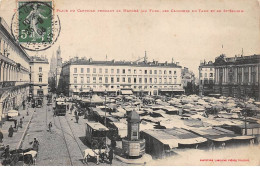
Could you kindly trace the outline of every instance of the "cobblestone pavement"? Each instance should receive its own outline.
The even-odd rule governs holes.
[[[65,143],[62,132],[60,129],[60,125],[54,123],[53,113],[52,111],[52,107],[45,104],[42,108],[37,108],[29,128],[26,136],[24,140],[23,148],[27,148],[33,146],[29,144],[29,143],[34,140],[32,139],[36,137],[40,144],[39,149],[36,165],[41,166],[48,166],[71,165],[70,160]],[[53,125],[53,129],[50,133],[48,130],[47,123],[48,125],[51,121]]]
[[[74,115],[74,113],[70,114],[70,112],[68,111],[65,118],[66,118],[69,126],[73,132],[76,140],[82,152],[89,147],[87,145],[85,142],[85,126],[87,119],[84,119],[81,115],[77,124]],[[122,163],[124,162],[119,161],[114,158],[112,166],[125,166],[128,164]],[[105,166],[110,164],[104,163],[100,163],[99,166]],[[88,165],[93,165],[95,166],[96,164],[90,161]]]
[[[82,163],[83,155],[83,151],[89,147],[84,143],[85,131],[85,125],[86,119],[80,118],[78,123],[75,122],[74,114],[69,114],[69,110],[65,116],[59,116],[53,117],[53,111],[52,106],[47,106],[45,103],[42,108],[37,108],[30,125],[26,135],[24,139],[23,148],[28,148],[33,146],[29,143],[36,137],[40,144],[36,165],[39,166],[68,166],[72,165],[77,166],[82,166],[87,164]],[[126,164],[121,162],[114,159],[112,165],[121,166]],[[51,121],[53,125],[51,133],[48,130],[48,125]],[[93,166],[97,165],[93,162],[90,162],[88,165]],[[100,166],[108,165],[110,164],[105,163],[101,163]],[[44,102],[47,103],[46,99]]]

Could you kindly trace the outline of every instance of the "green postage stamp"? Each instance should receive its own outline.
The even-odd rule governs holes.
[[[17,0],[17,10],[13,17],[11,27],[12,33],[16,41],[24,48],[28,50],[34,51],[38,51],[48,49],[57,39],[60,33],[61,26],[60,25],[60,21],[58,15],[55,15],[55,11],[53,7],[54,5],[52,0],[35,1]]]
[[[36,2],[32,3],[24,2],[18,2],[19,18],[19,42],[52,42],[52,2],[50,1],[48,2]]]

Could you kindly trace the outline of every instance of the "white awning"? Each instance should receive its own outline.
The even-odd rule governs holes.
[[[122,95],[132,95],[133,94],[132,90],[121,90]]]
[[[177,148],[178,146],[178,140],[176,139],[160,139],[161,142],[166,145],[170,145],[168,146],[172,149],[173,148]]]
[[[184,89],[180,88],[161,88],[160,91],[167,91],[171,92],[169,91],[173,92],[180,91],[180,92],[184,92]]]
[[[212,139],[214,141],[227,141],[232,139],[232,137],[220,137],[222,138]]]
[[[184,139],[179,139],[178,143],[179,141],[179,144],[195,144],[202,143],[207,141],[207,139],[202,137],[198,137],[194,138]]]
[[[250,139],[254,139],[256,137],[252,136],[248,136],[244,135],[245,136],[239,136],[233,137],[233,139],[244,140]]]

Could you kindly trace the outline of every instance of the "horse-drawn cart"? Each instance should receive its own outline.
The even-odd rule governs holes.
[[[21,166],[30,165],[34,165],[36,164],[37,152],[31,148],[22,150],[24,149],[13,150],[11,151],[7,154],[5,154],[5,152],[0,156],[5,159],[2,161],[2,165],[5,166]]]

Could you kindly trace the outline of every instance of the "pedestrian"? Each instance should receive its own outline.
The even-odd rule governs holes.
[[[32,144],[33,144],[33,150],[37,151],[38,152],[39,147],[39,143],[37,139],[35,137],[34,140]]]
[[[79,115],[78,114],[77,110],[75,110],[74,113],[75,116]]]
[[[113,156],[114,152],[113,154],[113,148],[111,146],[109,152],[109,158],[108,156],[109,160],[109,164],[112,165]]]
[[[18,120],[14,119],[14,127],[16,130],[17,126],[17,121]]]
[[[25,102],[24,100],[22,104],[23,106],[23,110],[25,110]]]
[[[22,118],[20,118],[20,126],[22,129],[23,122]]]
[[[76,120],[76,123],[78,123],[79,117],[78,115],[75,116]]]
[[[2,131],[0,129],[0,143],[2,143],[3,137],[4,139]]]
[[[8,137],[12,137],[13,135],[14,130],[12,126],[13,125],[11,125],[8,131],[9,132]]]
[[[49,128],[49,132],[51,132],[52,124],[52,122],[50,122],[48,126]]]
[[[5,148],[4,152],[5,156],[5,160],[6,159],[10,157],[10,149],[8,144]]]

